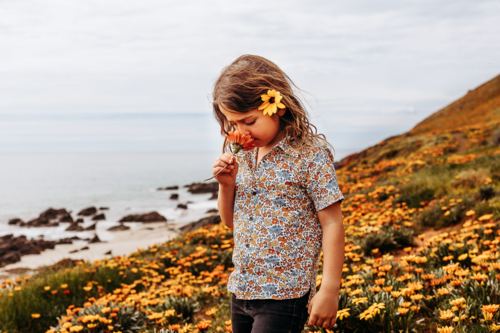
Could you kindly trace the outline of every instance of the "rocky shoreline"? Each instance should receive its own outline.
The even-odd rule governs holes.
[[[218,224],[221,220],[219,214],[214,210],[207,211],[208,216],[192,222],[182,223],[176,226],[167,224],[163,222],[147,224],[138,229],[122,231],[116,234],[117,238],[108,242],[101,242],[97,236],[91,239],[85,239],[77,237],[66,238],[55,241],[48,241],[41,239],[33,239],[29,240],[24,236],[15,237],[10,235],[0,237],[0,278],[14,278],[19,274],[32,274],[40,268],[53,265],[61,260],[90,260],[101,259],[107,256],[117,256],[126,255],[138,248],[144,248],[155,243],[159,244],[181,233],[199,228],[208,224]]]
[[[20,261],[22,256],[28,255],[39,254],[48,249],[53,249],[60,244],[71,244],[76,240],[82,240],[91,243],[101,242],[96,234],[93,238],[86,238],[88,239],[80,238],[75,236],[70,238],[63,238],[57,241],[50,241],[42,239],[31,239],[29,241],[25,235],[14,237],[13,234],[8,234],[0,237],[0,268]]]
[[[0,267],[17,262],[21,260],[21,256],[25,255],[34,254],[39,254],[43,251],[47,249],[54,249],[57,243],[55,241],[35,240],[27,240],[26,236],[15,237],[11,234],[0,237]]]
[[[64,208],[57,209],[49,208],[44,211],[37,217],[27,221],[17,218],[13,218],[8,221],[8,225],[24,228],[56,227],[62,224],[67,224],[65,231],[81,232],[86,231],[95,231],[98,222],[106,220],[105,212],[110,207],[96,207],[92,206],[80,210],[76,215]],[[57,245],[71,245],[75,241],[83,241],[92,244],[101,242],[97,234],[90,238],[81,238],[77,236],[62,238],[58,240],[46,240],[42,237],[38,239],[28,239],[23,235],[15,237],[12,233],[0,237],[0,268],[19,262],[24,255],[38,255],[49,249],[55,249]],[[123,223],[128,222],[133,222],[145,224],[152,224],[160,222],[166,224],[168,219],[155,211],[142,214],[132,214],[124,216],[118,220],[119,224],[105,230],[110,231],[126,231],[131,228]],[[220,222],[220,217],[216,209],[211,209],[206,212],[209,216],[196,221],[187,223],[177,229],[173,228],[168,229],[176,233],[196,229],[210,223],[215,224]],[[212,194],[210,201],[218,198],[218,182],[209,183],[195,183],[184,186],[190,194]],[[178,190],[180,186],[167,186],[156,190],[174,191]],[[189,202],[177,204],[177,209],[188,209]],[[83,228],[84,218],[95,222],[91,225]],[[170,200],[178,200],[180,194],[172,192]],[[73,249],[70,253],[88,249],[85,245],[82,249]]]
[[[209,193],[213,195],[208,200],[217,200],[218,196],[219,187],[217,182],[211,182],[207,183],[194,183],[183,186],[187,188],[189,193],[194,194],[205,194]],[[179,190],[179,186],[169,186],[161,188],[157,188],[158,191],[170,191]],[[172,193],[170,197],[171,200],[178,200],[179,197],[179,193]],[[187,205],[185,204],[178,204],[178,209],[180,205]]]

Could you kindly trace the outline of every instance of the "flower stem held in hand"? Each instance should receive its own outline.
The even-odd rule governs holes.
[[[204,182],[205,182],[214,178],[218,175],[225,169],[230,165],[228,164],[224,167],[211,177],[207,179],[204,180]],[[235,154],[231,154],[234,156],[235,156]]]
[[[250,135],[242,134],[237,130],[233,132],[231,130],[226,137],[231,143],[232,150],[232,154],[235,158],[235,156],[241,149],[245,150],[249,150],[255,147],[253,146],[254,139]],[[225,167],[220,170],[212,177],[208,179],[204,180],[205,181],[211,180],[217,176],[221,172],[226,169],[229,164],[228,163]]]

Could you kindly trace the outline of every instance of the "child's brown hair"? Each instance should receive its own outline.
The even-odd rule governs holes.
[[[286,113],[280,117],[280,126],[285,135],[285,140],[296,150],[300,150],[323,144],[330,146],[323,134],[318,134],[315,126],[309,122],[308,113],[303,104],[296,96],[295,92],[301,91],[286,74],[274,63],[262,57],[254,55],[243,55],[224,68],[215,83],[213,93],[213,109],[214,115],[221,127],[221,134],[225,135],[233,128],[220,110],[222,104],[227,109],[243,113],[257,109],[263,102],[260,95],[266,94],[268,90],[277,90],[283,97],[281,101],[286,107]],[[224,153],[229,143],[226,138],[223,147]]]

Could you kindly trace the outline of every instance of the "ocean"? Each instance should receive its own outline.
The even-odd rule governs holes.
[[[190,194],[184,186],[211,177],[212,164],[220,153],[215,152],[187,152],[97,153],[0,153],[0,236],[8,234],[25,235],[29,238],[43,237],[47,240],[56,240],[62,238],[76,236],[83,238],[93,237],[95,232],[104,241],[113,239],[115,234],[106,230],[118,224],[118,220],[127,215],[156,211],[167,218],[169,223],[181,223],[198,220],[206,215],[207,210],[218,207],[216,200],[209,200],[211,194]],[[90,206],[110,208],[103,211],[107,220],[97,222],[97,231],[72,232],[64,231],[70,224],[62,223],[57,227],[34,227],[30,228],[7,225],[11,218],[19,218],[26,222],[37,217],[42,212],[51,207],[57,209],[64,208],[72,213],[74,220],[79,211]],[[178,185],[180,190],[158,191],[156,188]],[[352,151],[336,151],[337,161]],[[94,223],[89,217],[84,219],[83,228]],[[189,203],[186,210],[176,208],[178,203]],[[171,193],[179,193],[179,200],[169,200]],[[125,223],[133,229],[139,227],[141,223]]]
[[[210,208],[217,208],[216,200],[209,200],[210,194],[191,195],[183,186],[195,182],[200,182],[211,176],[211,167],[219,152],[176,152],[152,153],[18,153],[0,154],[0,236],[12,233],[16,236],[25,235],[29,238],[43,235],[45,239],[50,240],[73,236],[92,237],[95,232],[68,232],[64,230],[70,224],[62,223],[57,227],[28,228],[8,225],[8,220],[16,217],[26,221],[34,218],[50,207],[57,209],[62,208],[71,211],[74,219],[81,209],[91,206],[110,208],[103,211],[107,220],[98,222],[96,231],[101,240],[113,239],[113,233],[105,230],[111,226],[118,225],[117,221],[125,215],[155,211],[166,217],[169,222],[176,223],[200,219]],[[181,188],[177,191],[158,191],[156,188],[177,185]],[[190,202],[187,210],[175,209],[178,203]],[[179,200],[169,200],[171,193],[179,193]],[[89,218],[85,218],[83,228],[93,223]],[[133,228],[141,223],[126,223]]]

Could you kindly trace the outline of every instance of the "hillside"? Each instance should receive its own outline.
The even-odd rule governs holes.
[[[500,75],[474,89],[469,91],[466,95],[442,109],[436,112],[416,125],[410,132],[410,134],[419,134],[432,132],[436,133],[442,133],[448,131],[462,131],[474,126],[481,126],[490,122],[497,124],[500,117]]]
[[[340,186],[345,197],[342,207],[346,246],[337,317],[337,332],[350,333],[436,332],[441,333],[476,333],[500,331],[500,177],[500,133],[498,129],[498,90],[500,79],[497,77],[420,123],[410,132],[387,139],[339,162],[337,172]],[[230,296],[226,287],[229,276],[234,269],[232,263],[233,231],[221,224],[212,224],[181,234],[175,239],[156,244],[126,256],[88,262],[71,262],[52,271],[0,283],[0,332],[71,333],[120,332],[125,333],[232,332],[230,317]],[[323,269],[321,256],[316,286],[321,289]],[[319,328],[312,327],[303,332],[320,332]],[[285,245],[276,242],[276,250]]]
[[[499,127],[500,119],[500,74],[498,76],[476,88],[469,91],[466,95],[431,115],[416,125],[413,129],[406,133],[388,138],[377,144],[358,153],[347,156],[336,165],[340,168],[358,161],[369,160],[393,159],[397,157],[406,157],[412,153],[426,148],[441,146],[434,141],[439,140],[448,142],[450,151],[462,153],[471,147],[479,143],[484,144],[486,140],[492,136],[495,129]],[[456,148],[451,149],[455,144]]]

